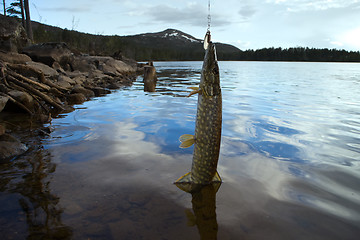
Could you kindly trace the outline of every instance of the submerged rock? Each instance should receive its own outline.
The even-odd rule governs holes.
[[[107,89],[99,87],[93,87],[95,88],[91,88],[91,89],[94,93],[96,97],[105,95],[111,93],[111,91]]]
[[[2,162],[22,154],[26,152],[29,148],[24,144],[19,141],[19,140],[12,136],[7,134],[4,134],[0,135],[0,162]]]

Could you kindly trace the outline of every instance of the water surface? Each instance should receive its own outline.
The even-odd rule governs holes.
[[[7,239],[39,238],[82,239],[201,239],[267,239],[358,239],[360,230],[360,64],[352,63],[227,62],[220,62],[221,83],[223,96],[223,125],[221,149],[218,170],[224,182],[216,194],[212,189],[206,189],[199,195],[192,195],[181,191],[172,183],[191,169],[192,149],[180,149],[178,139],[181,134],[194,133],[197,97],[186,98],[190,86],[198,86],[202,62],[157,62],[156,66],[159,80],[155,92],[151,93],[144,92],[141,76],[133,85],[77,106],[76,110],[53,121],[54,132],[42,142],[43,147],[1,166],[0,219],[0,232]],[[209,214],[209,219],[201,219],[201,214]]]

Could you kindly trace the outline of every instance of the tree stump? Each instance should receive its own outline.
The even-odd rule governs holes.
[[[156,84],[157,80],[156,71],[155,67],[150,63],[149,65],[144,66],[144,91],[147,92],[155,92]]]

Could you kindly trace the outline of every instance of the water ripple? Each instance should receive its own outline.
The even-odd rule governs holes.
[[[220,226],[228,226],[231,232],[238,233],[235,226],[242,225],[242,229],[258,229],[258,220],[266,229],[275,229],[290,237],[282,239],[294,239],[311,227],[312,231],[308,236],[320,239],[337,232],[335,239],[343,233],[353,234],[360,229],[353,226],[360,226],[360,153],[360,111],[359,64],[299,63],[253,62],[220,62],[220,69],[223,98],[223,124],[221,148],[218,170],[224,181],[218,195],[218,213]],[[77,111],[54,121],[55,132],[47,143],[47,148],[52,149],[60,160],[74,162],[85,161],[78,168],[91,181],[125,185],[130,180],[151,188],[156,192],[171,192],[171,182],[188,171],[191,165],[192,148],[179,149],[179,136],[186,133],[194,134],[197,100],[196,96],[188,98],[189,86],[198,86],[202,62],[160,62],[156,64],[158,81],[155,93],[143,93],[142,76],[132,86],[104,97],[82,104],[86,109]],[[89,173],[87,164],[97,166]],[[256,220],[252,228],[251,215]],[[176,194],[171,199],[184,197]],[[97,167],[106,170],[98,172]],[[97,180],[91,180],[95,174]]]

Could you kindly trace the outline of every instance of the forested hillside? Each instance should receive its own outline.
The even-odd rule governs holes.
[[[34,41],[38,43],[43,42],[66,42],[71,48],[76,49],[84,53],[95,55],[112,55],[115,53],[140,61],[145,61],[152,60],[156,61],[187,60],[202,60],[204,55],[201,40],[180,31],[173,29],[168,29],[163,32],[142,34],[130,36],[107,36],[87,34],[71,30],[54,27],[34,22],[33,25]],[[333,49],[320,49],[300,47],[288,48],[266,48],[255,50],[241,50],[229,44],[225,44],[217,43],[218,60],[257,61],[314,61],[347,62],[360,62],[360,51],[349,51]]]
[[[344,50],[330,49],[321,49],[298,47],[294,48],[289,48],[285,49],[279,48],[266,48],[255,50],[248,50],[240,52],[240,60],[259,61],[303,61],[326,62],[360,62],[360,51],[354,52],[355,51],[349,52]]]
[[[202,41],[180,31],[174,29],[170,29],[157,33],[151,33],[128,36],[107,36],[87,34],[45,25],[37,23],[33,23],[34,38],[35,42],[65,42],[71,47],[85,53],[101,55],[111,55],[118,52],[127,57],[132,58],[138,61],[158,60],[203,60],[204,52],[202,45]],[[218,58],[221,60],[239,60],[239,56],[241,50],[231,45],[218,43],[217,46]]]

